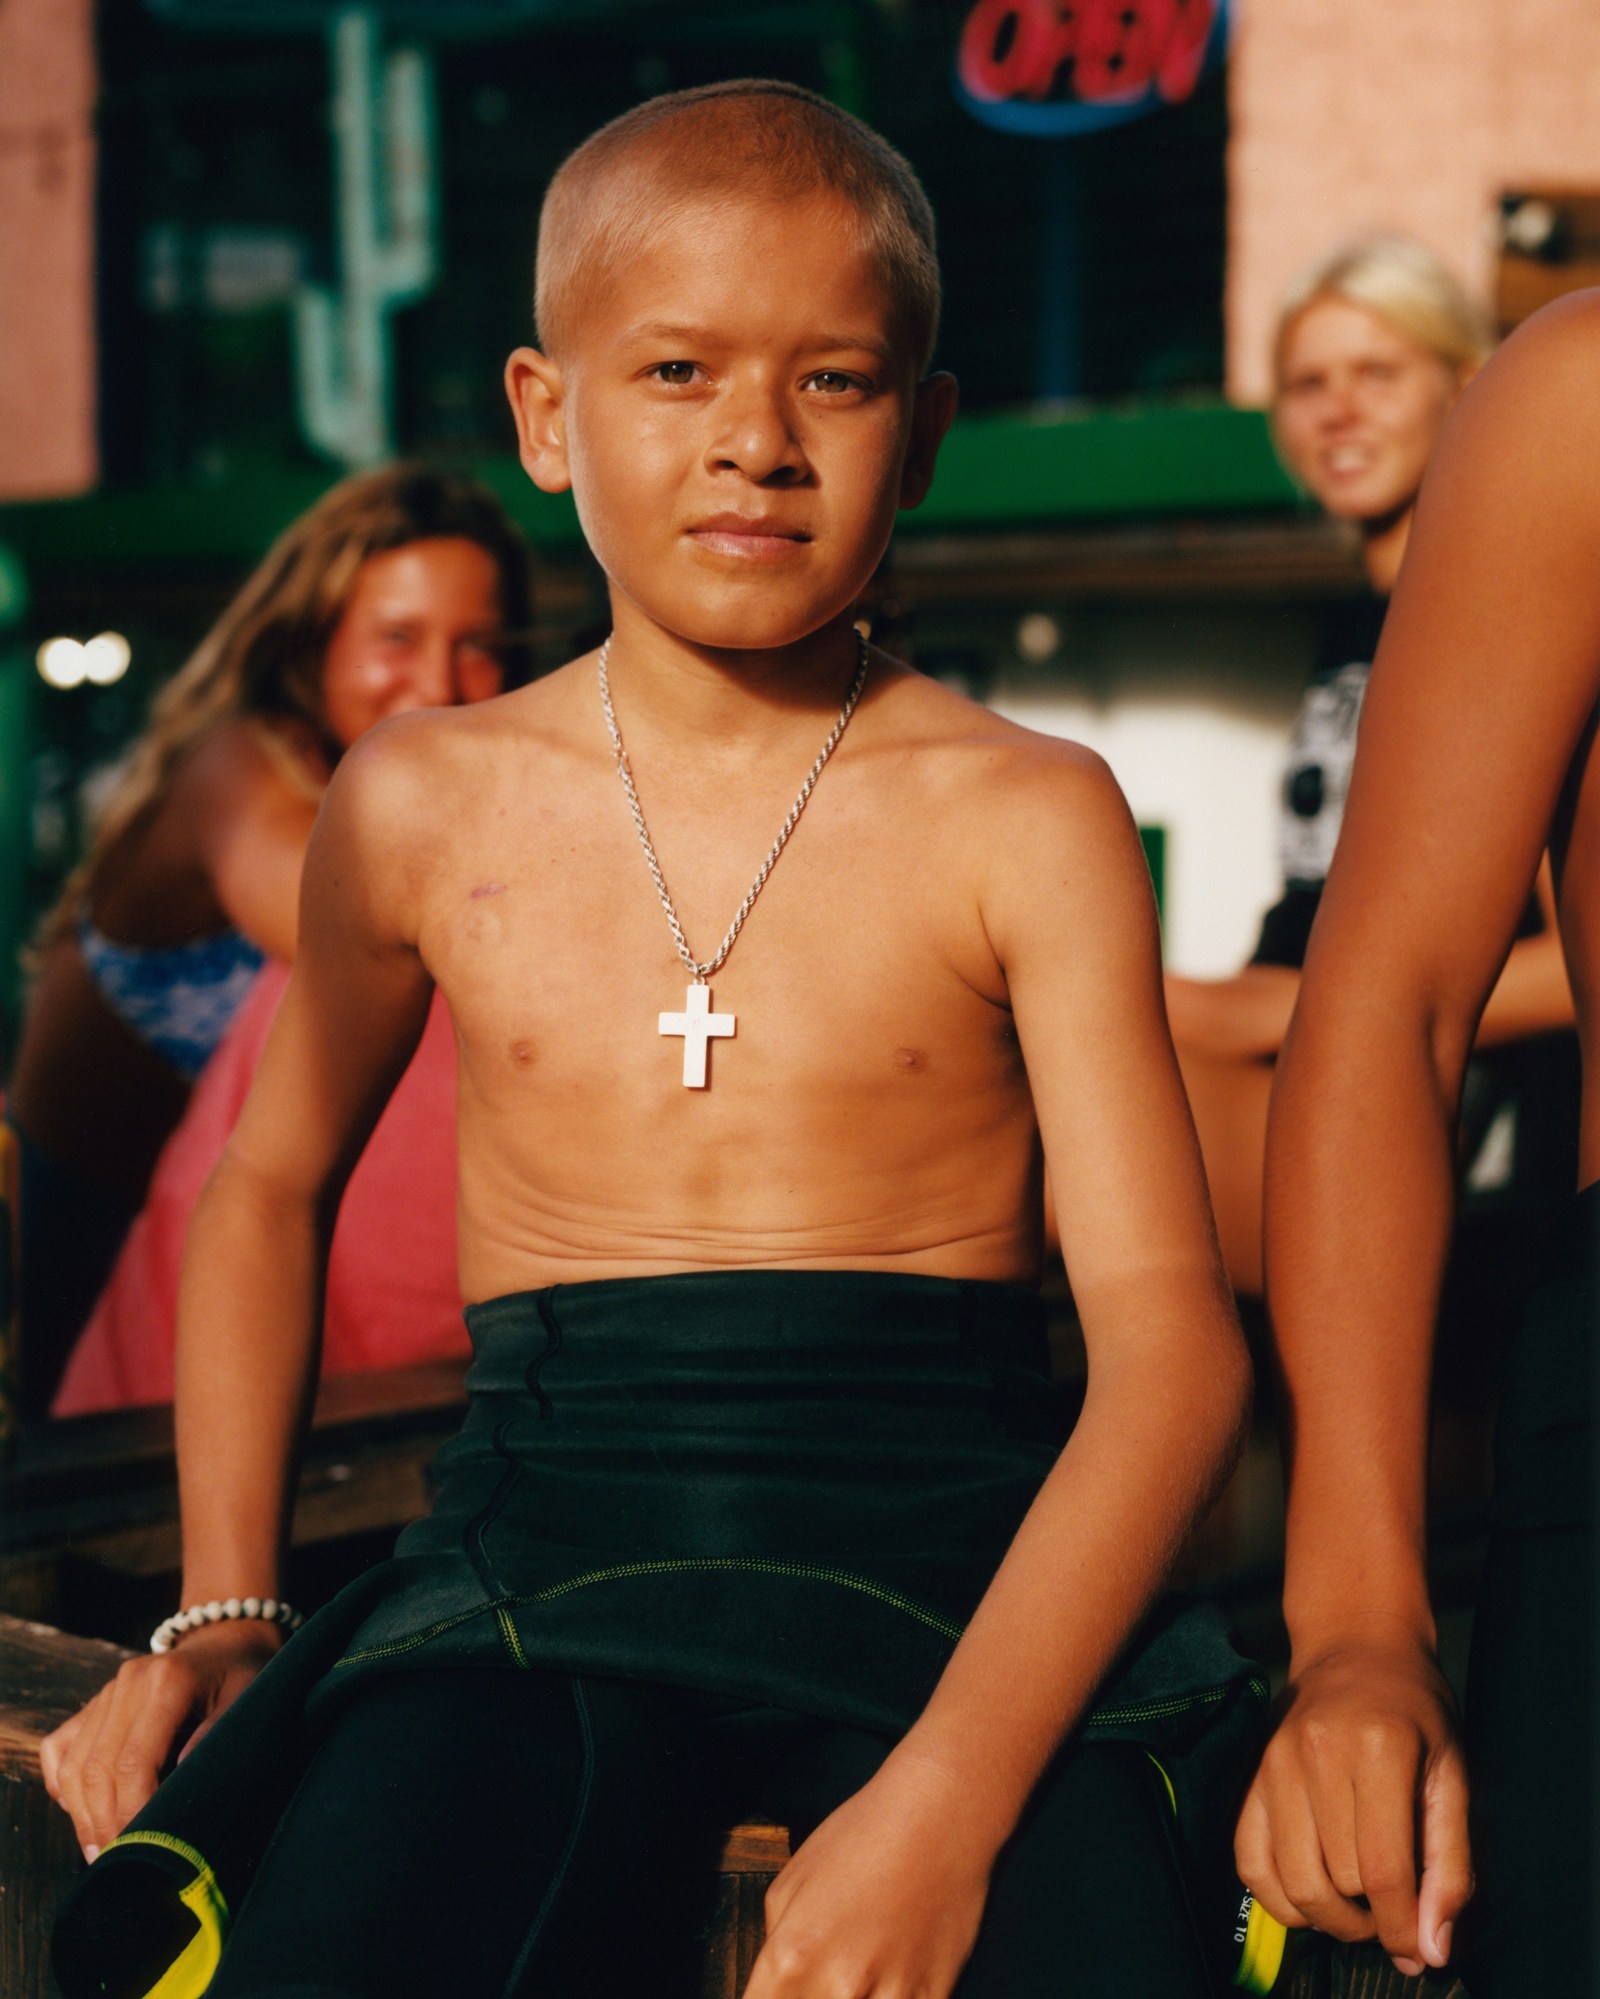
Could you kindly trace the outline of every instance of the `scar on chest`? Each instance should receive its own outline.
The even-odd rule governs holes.
[[[496,895],[504,892],[507,884],[497,881],[491,881],[473,887],[470,891],[470,899],[476,900]]]
[[[894,1066],[899,1070],[908,1073],[924,1072],[929,1066],[929,1059],[925,1051],[912,1047],[903,1046],[894,1050],[893,1059]]]

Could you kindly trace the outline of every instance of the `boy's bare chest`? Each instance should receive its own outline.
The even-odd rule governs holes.
[[[898,1095],[917,1083],[984,1085],[1013,1069],[1016,1059],[1002,977],[985,940],[973,888],[938,836],[899,801],[865,810],[859,788],[840,786],[834,799],[816,799],[762,886],[725,961],[698,990],[680,959],[663,904],[619,792],[585,796],[580,809],[504,813],[481,823],[431,889],[421,939],[424,957],[452,1008],[469,1078],[490,1095],[534,1084],[543,1099],[680,1095],[703,1073],[711,1093],[747,1098]],[[754,810],[662,817],[661,866],[692,954],[713,958],[762,867],[774,832]]]

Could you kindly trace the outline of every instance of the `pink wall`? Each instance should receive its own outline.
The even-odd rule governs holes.
[[[0,0],[0,500],[58,496],[86,490],[98,477],[95,429],[95,342],[93,316],[94,73],[91,0]]]
[[[1600,187],[1600,0],[1245,0],[1231,72],[1232,139],[1229,158],[1228,387],[1236,401],[1263,403],[1269,390],[1268,354],[1277,298],[1296,274],[1342,240],[1376,230],[1414,235],[1442,256],[1486,299],[1491,293],[1495,252],[1490,223],[1501,191],[1530,183]]]

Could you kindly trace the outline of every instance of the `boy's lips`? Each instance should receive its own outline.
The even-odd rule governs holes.
[[[686,531],[692,541],[717,553],[752,560],[781,560],[812,539],[805,530],[775,517],[723,513],[694,522]]]

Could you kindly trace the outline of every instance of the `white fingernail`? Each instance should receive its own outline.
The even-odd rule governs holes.
[[[99,1856],[101,1850],[97,1845],[86,1845],[83,1850],[85,1859],[91,1865]]]

